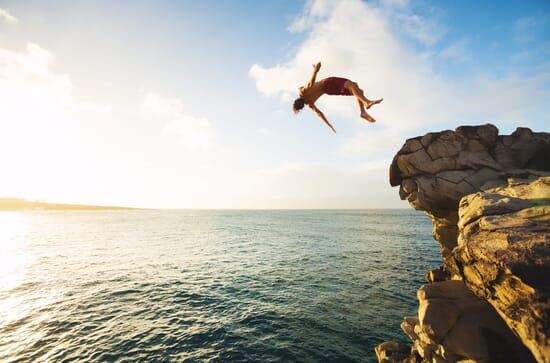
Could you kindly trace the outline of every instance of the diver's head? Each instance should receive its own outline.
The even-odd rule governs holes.
[[[294,101],[293,106],[293,110],[296,115],[297,113],[303,108],[305,104],[303,99],[301,98],[303,97],[299,97]]]

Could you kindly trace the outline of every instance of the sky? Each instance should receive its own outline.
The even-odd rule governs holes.
[[[163,208],[406,208],[388,181],[388,165],[405,140],[428,132],[491,122],[505,135],[520,126],[550,132],[550,3],[546,1],[432,1],[384,0],[370,1],[288,0],[266,1],[62,1],[0,0],[0,195],[59,202]],[[370,98],[384,98],[383,103],[370,109],[378,122],[370,125],[358,117],[357,103],[350,97],[322,97],[317,103],[337,130],[335,135],[306,109],[294,116],[290,108],[299,86],[307,82],[314,62],[323,62],[319,77],[340,76],[355,80]]]

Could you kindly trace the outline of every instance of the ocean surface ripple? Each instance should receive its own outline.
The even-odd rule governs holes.
[[[184,211],[46,212],[0,213],[0,362],[61,361],[129,362],[140,361],[289,362],[375,362],[373,347],[384,340],[404,340],[399,328],[402,317],[416,312],[415,290],[424,282],[424,273],[440,264],[439,246],[432,238],[430,220],[419,212],[405,210],[279,211]]]

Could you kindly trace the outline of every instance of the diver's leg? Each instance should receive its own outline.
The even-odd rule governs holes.
[[[372,106],[380,103],[384,100],[383,99],[382,97],[381,99],[379,99],[372,101],[371,102],[369,106],[366,108],[368,109]]]
[[[365,108],[363,103],[361,100],[357,99],[358,104],[360,109],[360,117],[372,123],[374,123],[376,120],[369,115],[365,110]]]
[[[362,114],[366,113],[364,104],[363,103],[361,100],[357,99],[357,101],[360,111],[360,115],[364,115]]]
[[[365,97],[363,92],[358,87],[354,82],[349,81],[343,86],[347,89],[355,96],[359,106],[360,110],[360,117],[372,123],[376,120],[370,116],[365,109],[365,105],[367,108],[373,103]]]
[[[371,106],[372,106],[381,102],[384,99],[380,99],[372,101],[367,99],[364,94],[363,90],[359,88],[359,86],[354,82],[349,81],[345,83],[345,87],[356,97],[358,101],[362,102],[368,110]]]
[[[362,118],[366,120],[371,123],[373,123],[377,121],[365,111],[363,111],[360,116]]]

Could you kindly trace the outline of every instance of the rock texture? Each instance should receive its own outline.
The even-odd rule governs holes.
[[[519,342],[494,309],[487,301],[476,296],[459,280],[448,280],[422,286],[417,293],[419,304],[418,317],[406,317],[400,327],[413,342],[413,356],[421,356],[421,361],[436,362],[454,362],[469,359],[479,362],[526,362],[533,361],[529,351]]]
[[[410,353],[410,347],[398,342],[394,341],[389,341],[380,344],[375,348],[375,352],[378,359],[380,363],[406,362],[409,361]]]
[[[390,185],[400,187],[399,192],[401,199],[407,199],[413,208],[424,211],[433,218],[433,237],[441,243],[443,256],[447,257],[457,244],[458,232],[458,204],[462,197],[491,187],[505,184],[507,179],[512,177],[530,179],[550,174],[550,133],[535,133],[526,128],[519,128],[511,135],[498,135],[498,129],[490,124],[481,126],[462,126],[453,131],[449,130],[425,135],[408,140],[394,158],[390,167]]]
[[[418,290],[419,308],[418,317],[406,317],[401,327],[414,343],[407,359],[385,361],[457,362],[461,361],[488,362],[550,362],[550,134],[519,127],[512,135],[499,135],[496,126],[488,124],[481,126],[465,126],[408,140],[394,158],[390,168],[390,184],[400,187],[399,193],[402,199],[407,199],[413,208],[424,211],[432,218],[434,238],[439,241],[444,259],[444,265],[427,273],[428,284]],[[376,352],[390,357],[404,350],[384,350],[380,345]]]
[[[543,177],[531,182],[510,180],[507,186],[476,193],[463,198],[460,203],[458,227],[460,231],[458,243],[446,265],[452,274],[460,277],[473,292],[493,305],[508,325],[531,351],[538,361],[545,362],[550,361],[550,177]]]

